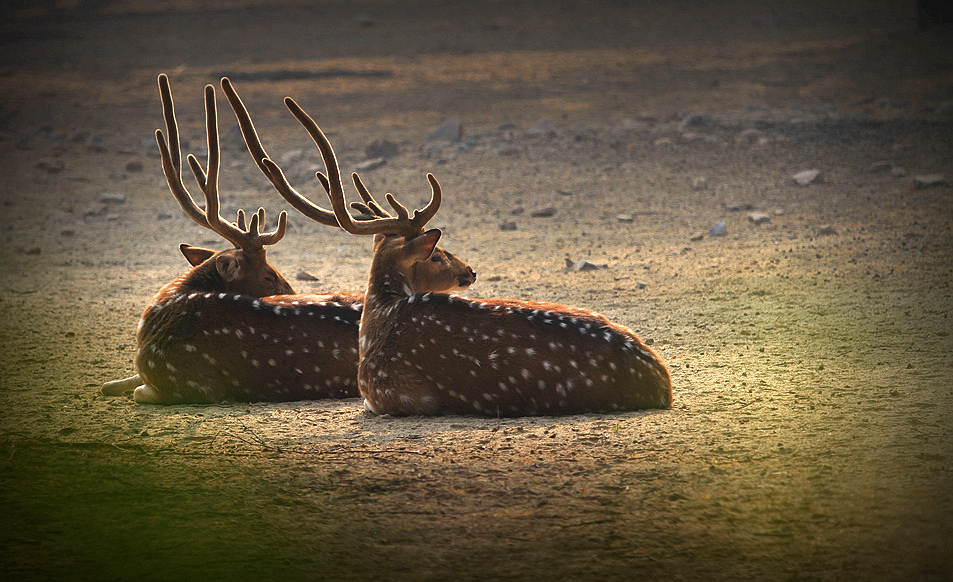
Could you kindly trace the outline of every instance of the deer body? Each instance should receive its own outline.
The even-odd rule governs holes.
[[[377,242],[360,330],[359,388],[369,410],[376,413],[399,415],[469,414],[499,416],[550,415],[670,407],[673,397],[668,371],[655,354],[630,330],[593,311],[550,303],[501,299],[473,300],[446,294],[414,291],[391,256],[406,243],[393,235]]]
[[[356,396],[357,332],[363,296],[354,292],[323,295],[278,295],[260,298],[249,295],[200,289],[188,284],[188,273],[161,290],[145,311],[139,324],[136,366],[144,384],[133,393],[137,401],[166,404],[177,403],[213,403],[227,400],[244,401],[285,401]]]

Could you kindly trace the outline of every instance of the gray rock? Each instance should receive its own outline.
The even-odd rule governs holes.
[[[513,231],[517,230],[517,223],[514,221],[503,221],[499,227],[501,231]]]
[[[703,177],[697,177],[692,180],[692,189],[698,191],[707,189],[707,178]]]
[[[541,218],[542,217],[551,217],[556,214],[557,208],[550,206],[534,209],[530,214],[531,217]]]
[[[626,223],[630,223],[634,221],[634,217],[630,214],[618,214],[617,216],[616,214],[616,219],[620,222]]]
[[[723,221],[717,221],[712,227],[709,232],[710,236],[727,236],[727,227],[726,222],[722,220]]]
[[[462,123],[458,118],[454,117],[448,119],[439,127],[426,136],[428,141],[440,141],[455,142],[460,140],[462,136]]]
[[[306,281],[315,282],[319,280],[317,277],[303,270],[302,270],[297,273],[295,279],[301,281]]]

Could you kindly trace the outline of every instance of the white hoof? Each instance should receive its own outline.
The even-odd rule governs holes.
[[[378,413],[374,410],[372,406],[367,399],[364,399],[363,403],[364,405],[364,409],[366,413],[374,415],[378,415]]]
[[[158,393],[151,387],[147,385],[141,385],[134,389],[133,396],[136,403],[150,403],[155,404],[160,403]]]

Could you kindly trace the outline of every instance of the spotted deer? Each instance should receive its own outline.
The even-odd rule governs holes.
[[[275,232],[260,234],[259,229],[264,223],[264,210],[258,209],[246,228],[244,212],[239,211],[237,225],[219,217],[218,176],[220,155],[214,87],[207,86],[205,92],[209,158],[207,173],[191,154],[187,159],[207,203],[204,211],[197,206],[181,179],[181,155],[171,90],[166,75],[159,75],[159,86],[169,142],[159,129],[156,133],[164,174],[175,199],[190,218],[231,242],[236,248],[218,253],[184,244],[179,247],[194,268],[159,291],[139,322],[137,360],[138,376],[104,384],[102,393],[112,395],[133,391],[136,402],[163,403],[203,403],[227,400],[252,401],[281,401],[356,396],[357,330],[364,294],[345,292],[316,295],[294,295],[291,286],[265,259],[265,246],[277,243],[286,231],[286,213],[281,212]],[[457,289],[470,267],[456,259],[440,265],[431,264],[416,276],[439,289]],[[267,157],[244,105],[227,79],[222,79],[250,152],[255,160]],[[312,219],[338,227],[332,211]]]
[[[211,85],[205,88],[206,124],[209,156],[207,172],[192,154],[187,159],[205,199],[205,210],[200,209],[183,183],[181,151],[170,85],[164,74],[158,80],[167,136],[157,129],[156,138],[168,187],[187,216],[231,242],[234,248],[218,252],[182,244],[179,248],[194,267],[161,289],[141,317],[137,334],[136,377],[104,384],[103,394],[116,395],[132,390],[135,401],[147,403],[208,403],[226,400],[275,401],[356,396],[357,332],[363,297],[360,293],[336,293],[324,295],[294,295],[291,285],[266,259],[265,247],[277,243],[286,233],[287,213],[280,213],[275,231],[259,232],[266,219],[263,208],[252,214],[246,226],[244,212],[239,210],[237,224],[221,218],[218,185],[220,158],[215,91]]]
[[[669,372],[658,356],[628,329],[590,310],[549,303],[503,299],[473,300],[445,294],[414,279],[420,265],[432,260],[441,231],[424,228],[440,207],[442,189],[433,174],[427,175],[432,191],[430,202],[412,215],[389,192],[385,198],[396,214],[357,223],[348,212],[340,171],[331,143],[309,115],[291,98],[284,99],[287,106],[311,136],[322,156],[328,176],[317,174],[327,190],[335,216],[343,229],[354,235],[374,235],[374,250],[359,333],[358,385],[368,411],[379,414],[406,415],[464,414],[502,416],[551,415],[671,407],[672,393]],[[380,208],[356,173],[350,176],[362,199],[359,207]],[[286,189],[278,190],[295,208],[314,206]],[[278,168],[267,158],[261,162],[274,174]]]

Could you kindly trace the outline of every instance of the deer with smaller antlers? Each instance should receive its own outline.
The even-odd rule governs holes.
[[[374,235],[374,251],[359,332],[358,386],[368,411],[379,414],[408,415],[463,414],[502,416],[552,415],[670,407],[672,403],[671,377],[664,363],[630,330],[590,310],[549,303],[500,299],[472,300],[444,293],[415,281],[415,270],[433,259],[441,231],[424,228],[440,207],[442,189],[433,174],[427,174],[432,194],[426,207],[411,214],[389,192],[385,198],[397,215],[388,215],[372,197],[356,172],[351,177],[362,199],[357,208],[375,210],[375,219],[358,222],[349,214],[338,164],[329,140],[309,115],[289,96],[284,103],[310,135],[321,154],[328,176],[318,173],[341,228],[354,235]],[[279,193],[292,205],[311,218],[315,204],[276,184]],[[276,183],[281,171],[270,159],[263,158],[261,164]]]
[[[205,211],[198,207],[182,181],[180,146],[169,79],[161,74],[158,80],[168,139],[157,129],[156,137],[169,189],[187,216],[235,245],[233,249],[217,252],[184,244],[179,247],[194,268],[162,288],[142,315],[137,336],[137,376],[104,384],[101,392],[111,396],[133,391],[135,401],[145,403],[209,403],[227,400],[250,401],[283,401],[356,396],[357,332],[364,294],[345,292],[316,295],[295,295],[289,283],[266,260],[264,246],[277,243],[286,231],[287,215],[281,212],[275,231],[260,233],[265,217],[263,208],[252,215],[246,227],[244,211],[239,210],[237,223],[226,222],[219,214],[218,180],[220,157],[215,91],[211,85],[205,87],[206,124],[209,156],[207,172],[192,154],[186,158],[206,201]],[[475,276],[467,265],[456,259],[422,269],[417,277],[440,289],[456,289],[471,284]],[[256,162],[267,157],[246,108],[227,78],[221,81],[241,128],[249,151]],[[332,211],[314,218],[323,224],[338,227]],[[281,175],[285,187],[295,192]]]

